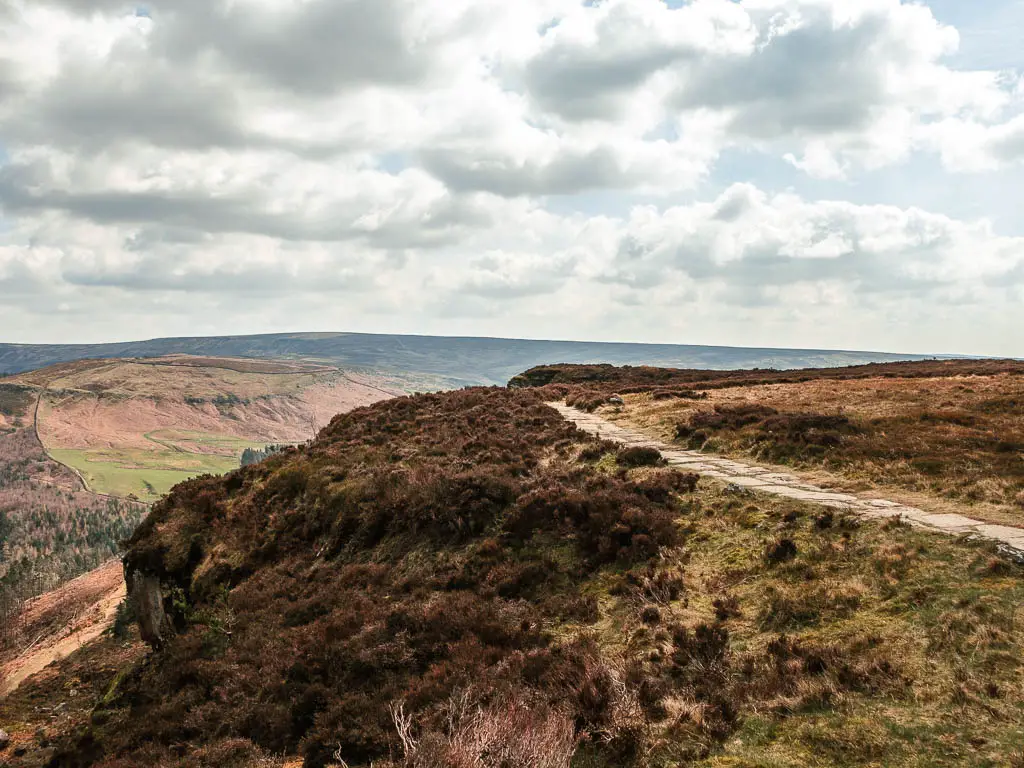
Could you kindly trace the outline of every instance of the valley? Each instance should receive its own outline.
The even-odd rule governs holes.
[[[0,431],[0,653],[23,642],[26,629],[21,619],[21,609],[25,601],[101,564],[118,555],[121,542],[131,535],[147,510],[145,505],[128,499],[100,496],[87,490],[73,471],[49,457],[37,437],[34,426],[35,398],[32,388],[0,382],[0,402],[7,402],[4,426]]]
[[[10,381],[34,392],[39,399],[35,417],[37,434],[51,457],[76,471],[91,491],[152,502],[161,497],[176,483],[199,474],[221,474],[237,467],[243,449],[307,441],[335,414],[401,393],[392,382],[345,372],[327,365],[290,361],[260,361],[178,355],[167,358],[81,361],[61,364],[13,377]]]
[[[347,372],[320,363],[177,355],[158,359],[90,360],[63,363],[0,380],[0,652],[23,647],[32,628],[23,608],[27,601],[114,558],[152,504],[180,482],[198,475],[221,475],[239,467],[243,450],[308,441],[335,415],[400,393],[401,376],[379,378]]]

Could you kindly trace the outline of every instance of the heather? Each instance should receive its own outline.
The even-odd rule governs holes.
[[[159,505],[131,540],[126,566],[160,576],[175,629],[158,649],[114,679],[88,721],[56,742],[51,765],[121,766],[283,765],[293,755],[307,766],[383,766],[966,765],[1005,765],[1020,748],[1022,631],[1013,617],[1023,596],[1020,568],[982,544],[950,540],[896,523],[865,522],[802,504],[725,491],[664,466],[646,451],[624,450],[581,434],[541,402],[551,391],[471,390],[398,399],[336,417],[315,442],[222,477],[182,483]]]
[[[129,717],[130,728],[111,730],[103,743],[103,761],[175,762],[177,743],[218,745],[228,734],[266,752],[301,752],[310,766],[328,765],[337,751],[351,765],[398,756],[401,743],[389,705],[401,701],[420,734],[445,734],[446,709],[453,696],[466,696],[471,708],[506,713],[508,707],[547,712],[572,724],[570,742],[584,738],[597,755],[623,755],[637,750],[636,733],[618,726],[630,699],[616,661],[606,656],[592,634],[600,615],[597,579],[650,562],[678,543],[679,496],[620,470],[608,473],[575,458],[591,442],[533,396],[494,389],[399,399],[337,417],[312,446],[290,450],[222,479],[202,478],[180,485],[156,508],[131,541],[126,563],[162,578],[177,631],[154,659],[123,684],[116,716]]]

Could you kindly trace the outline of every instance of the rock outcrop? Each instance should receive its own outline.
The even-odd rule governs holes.
[[[158,649],[162,646],[170,624],[164,608],[164,596],[160,581],[157,577],[137,571],[126,572],[126,580],[129,596],[135,611],[143,640]]]

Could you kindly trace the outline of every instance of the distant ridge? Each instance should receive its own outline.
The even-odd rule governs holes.
[[[607,342],[552,341],[467,337],[449,337],[352,333],[285,333],[260,335],[169,338],[116,343],[52,345],[22,344],[0,344],[0,374],[13,374],[62,362],[96,358],[151,357],[179,354],[259,358],[295,358],[321,360],[349,368],[425,374],[436,378],[438,389],[471,385],[501,385],[517,374],[536,365],[559,363],[602,363],[707,369],[771,368],[782,369],[832,367],[860,364],[961,357],[954,355],[918,355],[836,350],[811,350]]]

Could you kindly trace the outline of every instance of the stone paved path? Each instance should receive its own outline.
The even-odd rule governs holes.
[[[994,540],[1008,553],[1018,558],[1024,558],[1024,529],[986,523],[956,514],[936,514],[891,501],[864,498],[832,491],[809,484],[794,475],[697,451],[679,449],[651,438],[637,431],[620,426],[599,417],[559,403],[548,403],[565,418],[587,432],[626,446],[650,447],[659,451],[669,465],[751,490],[850,511],[861,516],[875,518],[903,517],[911,524],[944,532],[953,535],[972,535]]]

